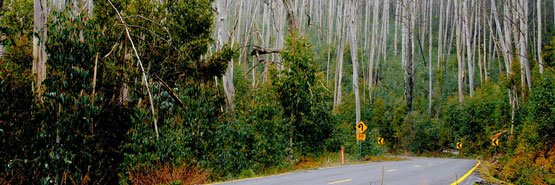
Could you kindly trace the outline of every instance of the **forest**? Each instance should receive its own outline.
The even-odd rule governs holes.
[[[457,142],[464,143],[460,157],[482,160],[490,164],[491,177],[501,182],[519,184],[555,184],[555,20],[555,0],[95,0],[0,0],[0,184],[201,184],[290,171],[333,158],[344,146],[348,161],[356,161],[368,156],[401,155],[406,151],[413,156],[454,157],[444,151],[455,151]],[[357,144],[355,125],[361,121],[367,124],[366,140]],[[491,146],[492,139],[499,139],[499,146]],[[384,146],[377,143],[378,136],[385,139]]]

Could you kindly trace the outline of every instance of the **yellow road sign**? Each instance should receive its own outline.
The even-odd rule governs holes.
[[[356,134],[356,140],[358,140],[362,141],[366,140],[366,134],[361,134],[363,133],[359,134]]]
[[[368,127],[361,121],[356,125],[356,130],[357,130],[360,132],[358,133],[362,133],[367,130]]]
[[[384,143],[384,138],[380,137],[378,137],[378,144],[383,145]]]
[[[457,142],[457,146],[456,144],[457,149],[460,149],[458,150],[462,149],[463,145],[463,143],[461,142]]]
[[[497,139],[492,139],[492,146],[499,146],[499,140]]]

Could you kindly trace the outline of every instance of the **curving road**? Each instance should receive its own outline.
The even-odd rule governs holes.
[[[329,168],[322,168],[314,170],[308,170],[278,175],[256,178],[220,183],[224,185],[324,185],[328,184],[345,185],[381,185],[383,180],[383,184],[388,185],[448,185],[452,184],[467,185],[474,184],[479,178],[475,169],[479,162],[475,160],[459,159],[425,158],[410,158],[409,160],[403,161],[384,162],[360,164]]]

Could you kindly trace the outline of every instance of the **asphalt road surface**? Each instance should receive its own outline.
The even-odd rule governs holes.
[[[479,178],[475,169],[478,163],[476,160],[458,159],[424,158],[411,158],[405,161],[381,162],[350,165],[328,168],[323,168],[311,170],[305,170],[291,173],[227,182],[220,184],[227,185],[323,185],[327,184],[346,185],[381,185],[383,180],[383,184],[388,185],[449,185],[453,184],[466,185],[474,184]]]

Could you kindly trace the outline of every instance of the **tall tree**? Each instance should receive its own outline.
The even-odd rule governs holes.
[[[520,55],[519,55],[521,63],[524,69],[526,78],[526,83],[529,90],[532,88],[531,75],[528,58],[528,15],[529,11],[528,0],[519,0],[519,5],[516,6],[520,7],[518,9],[520,13],[519,19],[520,25],[520,31],[519,29],[520,37],[519,43],[520,45],[519,47],[520,51]]]
[[[229,35],[227,29],[227,5],[225,0],[216,0],[215,4],[217,13],[216,19],[216,23],[218,28],[217,35],[217,50],[220,50],[229,40]],[[235,94],[235,91],[233,81],[233,62],[229,62],[228,66],[225,73],[222,78],[223,83],[224,93],[225,93],[229,111],[233,111],[234,107],[233,103],[233,99]]]
[[[537,6],[536,4],[537,14],[537,56],[539,64],[540,70],[539,68],[539,72],[543,74],[544,68],[543,59],[541,55],[542,49],[542,16],[541,12],[542,7],[541,4],[541,0],[537,0]]]
[[[350,24],[349,28],[350,32],[350,47],[353,70],[353,90],[355,94],[356,110],[356,120],[355,124],[359,123],[361,119],[360,106],[360,101],[358,79],[358,68],[359,64],[358,57],[358,43],[356,38],[358,26],[358,15],[357,11],[359,4],[359,0],[351,0],[350,7],[350,21],[349,19]]]
[[[327,37],[328,51],[327,65],[326,72],[326,82],[329,83],[329,77],[330,75],[329,68],[331,57],[331,50],[333,27],[333,18],[332,20],[333,14],[335,9],[333,8],[335,4],[335,2],[334,0],[330,0],[330,1],[328,4],[328,33]]]
[[[463,72],[464,64],[462,51],[464,50],[462,43],[462,28],[461,24],[462,20],[460,4],[457,0],[455,0],[454,7],[455,5],[455,27],[457,39],[456,37],[457,54],[458,74],[458,92],[459,102],[463,103],[463,80],[464,70]]]
[[[46,79],[46,63],[47,59],[45,42],[47,37],[47,21],[48,13],[47,0],[34,0],[34,25],[33,29],[35,34],[33,34],[33,65],[32,70],[36,77],[35,85],[35,89],[40,95],[41,91],[41,86],[42,82]]]
[[[369,68],[369,79],[368,83],[369,93],[369,101],[372,101],[372,95],[374,79],[374,66],[375,52],[377,47],[378,41],[378,29],[379,13],[380,15],[379,8],[379,4],[380,6],[379,0],[374,0],[373,5],[373,13],[372,30],[371,41],[369,59],[368,66],[369,64],[368,70]]]
[[[429,58],[429,68],[428,72],[429,76],[429,92],[428,96],[429,100],[428,105],[428,111],[431,117],[432,115],[432,98],[433,92],[432,87],[433,83],[432,72],[432,63],[433,59],[432,58],[433,38],[432,26],[433,22],[432,16],[433,14],[433,10],[431,7],[433,7],[433,0],[430,0],[430,8],[428,11],[429,11],[429,24],[428,22],[429,30],[429,35],[428,33],[429,39],[429,52],[428,50]]]
[[[414,82],[414,64],[413,60],[414,52],[414,27],[416,19],[416,16],[414,16],[414,12],[416,4],[415,0],[403,0],[401,5],[403,9],[401,16],[401,53],[402,63],[404,71],[405,77],[405,98],[407,107],[410,113],[412,109],[412,105]]]
[[[343,57],[345,44],[344,46],[345,25],[344,27],[345,21],[345,17],[347,13],[348,8],[345,7],[345,2],[342,2],[339,8],[338,9],[338,14],[343,11],[342,16],[337,16],[338,18],[337,28],[338,40],[338,46],[336,66],[335,76],[334,105],[334,109],[335,111],[341,102],[342,94],[343,61],[344,59]]]
[[[442,59],[443,51],[443,36],[444,10],[444,0],[440,0],[439,19],[439,26],[438,35],[437,40],[438,38],[437,57],[437,66],[439,67],[441,59]]]

